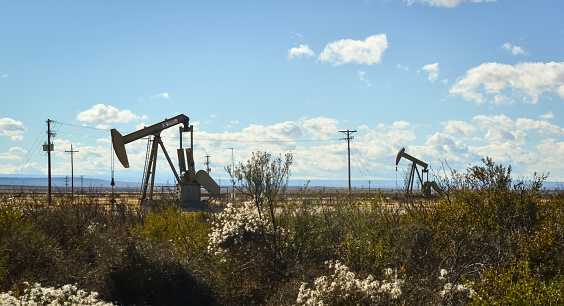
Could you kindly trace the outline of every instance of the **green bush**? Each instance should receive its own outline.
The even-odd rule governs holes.
[[[203,213],[183,212],[178,206],[171,206],[161,211],[153,212],[148,213],[145,218],[143,224],[136,224],[134,229],[141,237],[154,240],[160,242],[166,242],[170,244],[176,254],[182,258],[186,258],[192,254],[201,253],[205,252],[207,248],[208,225],[206,221],[206,217]]]
[[[532,274],[528,263],[523,261],[517,261],[508,268],[498,271],[491,269],[486,270],[480,282],[473,286],[476,293],[472,304],[479,305],[562,305],[564,302],[564,293],[561,288],[564,288],[564,277],[560,276],[548,281],[544,281],[536,275]]]

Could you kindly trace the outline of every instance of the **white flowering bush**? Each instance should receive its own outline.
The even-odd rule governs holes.
[[[327,261],[326,265],[335,272],[331,275],[318,277],[314,282],[314,288],[307,288],[307,283],[302,283],[296,301],[296,305],[322,305],[345,304],[356,304],[367,305],[380,303],[384,305],[388,301],[397,299],[402,295],[401,287],[404,281],[398,278],[396,273],[391,269],[386,269],[386,277],[388,278],[381,281],[375,280],[371,274],[364,279],[359,279],[354,272],[351,272],[348,267],[338,261]]]
[[[212,229],[209,235],[209,241],[208,250],[211,254],[218,255],[223,255],[230,249],[243,246],[245,242],[259,239],[260,235],[273,235],[273,230],[269,221],[265,219],[261,219],[256,208],[252,202],[245,202],[242,207],[235,207],[230,202],[222,212],[218,214],[212,224]]]
[[[102,301],[97,298],[98,293],[94,292],[89,293],[83,290],[79,290],[75,285],[65,285],[60,288],[47,287],[43,287],[38,283],[31,285],[25,283],[27,287],[22,294],[17,297],[14,296],[13,292],[8,292],[0,293],[0,306],[15,306],[24,305],[28,306],[43,305],[85,305],[99,306],[112,305],[114,304]]]
[[[470,287],[465,284],[461,283],[454,284],[448,281],[448,271],[445,269],[440,269],[438,280],[445,282],[444,283],[443,289],[439,292],[440,296],[444,299],[452,299],[456,296],[460,296],[461,298],[465,298],[472,299],[476,294],[474,290]]]

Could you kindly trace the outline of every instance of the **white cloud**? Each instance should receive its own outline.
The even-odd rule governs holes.
[[[293,40],[294,39],[298,38],[300,40],[304,39],[303,38],[303,34],[296,32],[290,31],[292,32],[288,33],[288,37]]]
[[[399,64],[398,65],[397,63],[396,68],[399,70],[407,72],[409,71],[409,67]]]
[[[366,72],[364,71],[358,71],[358,75],[359,79],[365,83],[368,87],[371,87],[372,85],[370,82],[370,80],[366,78],[365,77]]]
[[[526,53],[521,47],[513,45],[508,42],[503,45],[502,46],[503,49],[510,51],[513,55],[526,54]]]
[[[8,74],[4,74],[3,73],[2,78],[7,78],[8,76]]]
[[[0,174],[8,174],[13,175],[14,173],[25,174],[27,173],[32,174],[37,174],[38,172],[42,173],[46,173],[46,167],[42,168],[35,163],[27,163],[25,164],[20,166],[16,166],[11,164],[5,164],[0,167]]]
[[[435,64],[429,64],[422,67],[422,69],[428,71],[429,73],[428,79],[432,82],[435,82],[438,78],[439,74],[439,70],[438,63],[433,63]]]
[[[249,139],[258,140],[283,141],[289,141],[302,135],[300,127],[296,123],[289,121],[284,122],[269,126],[255,125],[251,125],[248,127],[243,129],[242,133],[246,135]]]
[[[411,125],[408,122],[404,121],[397,121],[392,124],[393,128],[400,129],[405,129],[409,127]]]
[[[158,94],[157,94],[151,97],[151,99],[169,99],[169,94],[166,92]]]
[[[339,121],[336,119],[321,117],[310,119],[304,119],[300,120],[300,125],[306,129],[310,133],[313,135],[313,139],[320,139],[325,140],[330,139],[336,135],[338,131],[337,125]]]
[[[522,118],[518,118],[516,122],[516,127],[522,130],[537,130],[542,133],[564,134],[564,129],[558,126],[552,124],[545,120],[541,120],[539,121],[530,119]]]
[[[315,53],[306,45],[301,44],[299,47],[294,47],[289,50],[288,51],[288,59],[292,59],[298,57],[307,56],[305,57],[310,57],[315,55]]]
[[[514,98],[518,98],[525,102],[536,104],[540,96],[544,93],[557,93],[564,100],[564,63],[558,63],[554,62],[546,63],[536,63],[521,63],[514,66],[496,63],[485,63],[477,67],[468,70],[465,76],[459,79],[450,89],[450,93],[454,95],[460,95],[466,100],[475,102],[479,105],[488,102],[496,104],[512,103]],[[501,92],[506,89],[511,89],[511,97]],[[485,96],[494,97],[489,99]]]
[[[537,149],[541,152],[542,156],[538,164],[545,167],[545,169],[536,169],[536,171],[551,172],[560,172],[564,171],[564,142],[559,142],[554,139],[549,138],[544,140],[538,145],[537,144]]]
[[[452,161],[459,161],[468,159],[468,156],[472,154],[467,146],[461,141],[450,135],[441,133],[436,133],[430,136],[425,143],[425,147],[419,147],[419,150],[426,156],[433,157],[435,160],[440,157],[447,158]]]
[[[444,129],[444,133],[448,134],[452,134],[456,133],[460,134],[467,135],[467,136],[473,134],[476,130],[476,128],[472,125],[468,123],[462,121],[454,120],[450,120],[441,124],[445,126]]]
[[[485,115],[478,115],[473,118],[473,122],[474,121],[478,122],[479,126],[483,128],[502,127],[500,128],[507,129],[511,129],[515,127],[515,125],[513,121],[508,117],[502,114],[500,115],[487,116]]]
[[[519,143],[519,144],[523,145],[526,139],[526,135],[523,131],[515,130],[516,124],[511,119],[506,116],[502,114],[502,115],[489,116],[481,115],[476,116],[472,119],[479,125],[480,129],[486,129],[485,140],[492,142],[514,141]]]
[[[363,41],[346,39],[335,41],[326,45],[323,52],[319,55],[318,60],[336,65],[340,65],[346,63],[354,63],[371,65],[379,63],[381,61],[382,53],[386,50],[388,46],[386,34],[371,35]]]
[[[26,154],[27,152],[28,151],[20,147],[11,147],[9,150],[10,153],[15,154]]]
[[[13,160],[22,159],[22,157],[20,155],[26,154],[27,152],[28,151],[20,147],[11,147],[8,152],[10,153],[0,153],[0,160]]]
[[[106,124],[100,124],[96,125],[96,127],[97,129],[110,130],[111,126]]]
[[[431,6],[444,7],[448,7],[450,8],[455,7],[461,3],[465,1],[476,3],[481,2],[494,2],[497,0],[404,0],[410,5],[414,3],[420,3],[427,4]]]
[[[96,104],[91,109],[81,112],[77,116],[77,120],[87,122],[119,123],[123,123],[128,122],[139,119],[139,117],[135,115],[129,110],[124,110],[120,111],[116,108],[110,105],[106,106],[103,104]]]
[[[539,116],[540,118],[545,119],[550,119],[554,118],[554,116],[551,110],[549,113]]]
[[[22,122],[14,120],[10,118],[0,118],[0,136],[8,136],[13,140],[23,140],[23,134],[26,130]]]

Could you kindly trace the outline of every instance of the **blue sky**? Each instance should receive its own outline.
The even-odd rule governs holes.
[[[443,162],[460,171],[488,156],[500,164],[512,165],[515,174],[530,177],[536,172],[550,172],[549,180],[564,180],[564,65],[564,2],[557,0],[436,0],[312,1],[219,1],[3,1],[0,5],[0,175],[39,176],[47,172],[47,159],[41,147],[46,140],[45,121],[51,118],[56,134],[52,173],[70,175],[70,145],[80,152],[74,155],[75,174],[104,178],[109,177],[111,162],[110,127],[126,133],[180,114],[187,114],[195,128],[195,157],[199,170],[204,168],[205,155],[210,155],[212,177],[226,179],[225,166],[231,164],[232,150],[235,162],[247,160],[252,151],[265,150],[275,154],[293,152],[292,179],[347,179],[346,144],[338,130],[358,130],[352,143],[352,178],[375,181],[396,178],[395,157],[400,148],[429,163],[437,171]],[[140,140],[127,145],[132,169],[115,168],[117,180],[140,180],[144,163],[146,142]],[[162,133],[169,152],[179,147],[176,127]],[[172,180],[173,175],[166,164],[159,164],[158,180]]]

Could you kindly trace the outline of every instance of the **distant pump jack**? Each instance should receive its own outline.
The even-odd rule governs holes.
[[[206,171],[200,170],[196,172],[194,168],[193,149],[193,126],[189,124],[189,118],[181,114],[132,133],[123,136],[115,129],[111,130],[112,142],[115,154],[122,165],[126,168],[130,166],[126,152],[125,145],[136,140],[149,136],[153,136],[152,144],[150,150],[147,155],[146,166],[146,176],[144,174],[141,198],[142,203],[152,200],[157,159],[158,146],[160,146],[168,162],[177,181],[177,198],[181,207],[185,210],[192,211],[202,210],[207,205],[207,201],[202,201],[200,188],[203,187],[212,195],[220,195],[220,188],[216,182],[212,179]],[[161,139],[160,134],[163,130],[178,124],[184,125],[179,128],[180,136],[180,147],[177,151],[178,158],[179,174],[176,170],[165,148]],[[186,157],[182,145],[182,133],[190,131],[190,148],[186,148]]]
[[[402,157],[411,161],[412,162],[411,167],[409,171],[409,175],[406,184],[406,192],[410,195],[413,191],[413,186],[415,179],[415,175],[416,173],[421,185],[421,192],[425,197],[429,197],[431,194],[431,189],[433,189],[439,194],[443,193],[435,181],[428,181],[428,164],[406,153],[405,152],[405,148],[401,148],[397,155],[396,160],[396,170],[397,172],[397,167]],[[420,174],[417,168],[417,164],[423,168]],[[423,182],[423,174],[427,174],[426,180]]]

